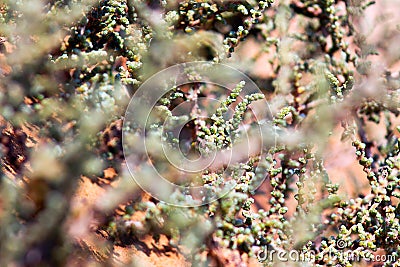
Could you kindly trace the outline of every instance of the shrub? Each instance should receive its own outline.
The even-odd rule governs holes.
[[[1,148],[2,162],[0,205],[0,259],[5,265],[50,266],[72,264],[71,255],[91,255],[64,233],[73,218],[73,197],[83,176],[103,187],[112,180],[121,183],[109,190],[103,203],[97,204],[95,211],[102,219],[95,229],[112,244],[129,245],[150,234],[156,241],[165,234],[171,247],[176,249],[195,265],[224,265],[243,266],[257,258],[268,266],[293,253],[314,256],[310,261],[317,266],[351,266],[361,260],[367,262],[377,255],[386,255],[383,266],[399,266],[400,173],[399,140],[399,75],[391,68],[400,56],[386,54],[388,66],[382,67],[374,61],[384,40],[374,47],[362,30],[363,12],[374,7],[374,2],[361,0],[241,1],[140,1],[120,0],[72,1],[3,1],[0,5],[0,49]],[[135,125],[124,119],[129,99],[150,76],[175,63],[207,61],[210,66],[220,63],[236,66],[253,79],[261,91],[257,93],[244,90],[246,83],[229,81],[233,89],[229,94],[221,88],[196,80],[199,74],[196,69],[188,71],[185,77],[195,82],[182,86],[166,83],[167,91],[155,106],[146,135]],[[258,154],[216,169],[210,168],[192,176],[169,170],[164,155],[147,157],[139,152],[141,139],[161,138],[176,150],[181,149],[189,158],[233,147],[256,125],[263,125],[276,142],[264,144]],[[150,161],[161,172],[183,186],[199,183],[212,193],[226,195],[205,205],[197,205],[196,196],[186,191],[173,192],[174,204],[194,203],[191,207],[174,206],[138,191],[125,167],[123,134],[132,141],[140,174],[152,179],[146,171]],[[368,181],[368,190],[356,190],[360,195],[345,195],[326,168],[325,158],[328,140],[340,124],[342,136],[340,146],[353,146],[354,156],[365,175],[357,179]],[[270,104],[270,114],[265,117],[271,124],[255,120],[252,110],[259,102]],[[230,192],[220,192],[227,178],[236,183]],[[369,127],[374,124],[383,133],[380,139],[374,138]],[[195,102],[200,98],[214,98],[220,103],[217,108],[210,102]],[[171,112],[182,103],[189,103],[178,116]],[[187,122],[179,135],[175,131],[181,121]],[[249,48],[259,51],[249,59]],[[282,252],[272,259],[268,251]],[[258,189],[253,182],[266,179]],[[387,37],[396,30],[387,28]],[[208,119],[200,118],[206,112]]]

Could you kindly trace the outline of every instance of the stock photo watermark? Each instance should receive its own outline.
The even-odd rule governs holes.
[[[124,129],[122,142],[128,169],[137,184],[145,191],[157,199],[173,205],[182,206],[197,206],[209,203],[227,194],[236,186],[236,181],[231,178],[232,166],[249,157],[258,156],[261,164],[265,157],[263,150],[266,141],[274,143],[274,133],[265,131],[268,127],[271,112],[262,92],[248,76],[231,66],[209,62],[192,62],[172,66],[157,73],[144,82],[132,97],[125,114],[124,128],[136,128],[135,135]],[[218,170],[223,179],[219,182],[218,189],[200,183],[194,184],[190,182],[202,175],[209,174],[209,170]],[[187,151],[197,144],[190,140],[182,144],[180,137],[182,132],[189,136],[187,125],[192,125],[200,132],[195,155],[188,155]],[[252,179],[252,187],[257,188],[266,177],[264,168],[256,168],[258,175]],[[171,108],[166,105],[182,94],[184,87],[188,88],[187,101],[176,104]],[[250,114],[253,123],[251,127],[241,122],[245,114]],[[205,96],[201,94],[199,87],[212,92]],[[174,182],[178,179],[186,178],[189,182],[183,184]],[[187,198],[174,199],[178,192]],[[148,162],[146,166],[140,165],[143,161]],[[159,159],[160,164],[154,164]],[[231,106],[235,102],[236,107]]]
[[[342,239],[338,239],[335,244],[336,244],[335,248],[328,248],[325,252],[317,253],[315,251],[311,250],[302,251],[293,249],[294,250],[283,250],[281,249],[277,250],[266,247],[268,246],[263,246],[256,254],[257,260],[262,263],[273,262],[289,262],[308,263],[312,264],[316,263],[321,260],[335,262],[360,262],[362,261],[374,263],[393,262],[397,260],[394,255],[378,254],[367,253],[363,255],[355,251],[348,248],[348,243]]]

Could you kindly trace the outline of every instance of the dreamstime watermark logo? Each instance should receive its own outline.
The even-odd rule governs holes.
[[[225,195],[236,186],[231,167],[239,162],[246,161],[251,157],[259,157],[259,166],[265,158],[263,150],[267,142],[275,143],[275,135],[270,124],[271,112],[265,99],[257,100],[246,108],[252,117],[251,126],[241,123],[239,127],[241,133],[239,139],[230,132],[216,132],[216,127],[210,127],[216,120],[215,112],[221,105],[224,98],[228,97],[234,88],[240,83],[243,87],[236,102],[249,101],[246,96],[262,93],[255,83],[245,74],[230,66],[209,62],[193,62],[175,65],[159,72],[148,79],[140,86],[130,101],[125,115],[122,141],[124,153],[129,171],[139,186],[151,195],[161,201],[178,206],[197,206],[209,203]],[[208,142],[212,144],[219,141],[214,138],[225,135],[225,140],[235,140],[234,144],[219,148],[206,145],[198,148],[196,156],[190,155],[184,149],[196,145],[196,137],[191,139],[190,135],[195,135],[200,127],[208,127],[212,137]],[[218,187],[210,186],[199,181],[200,175],[213,175],[213,171],[223,178],[218,181]],[[257,166],[255,171],[258,175],[251,180],[251,186],[255,189],[261,184],[265,177],[261,172],[266,170]],[[223,115],[226,122],[235,115],[235,108],[228,106]],[[195,90],[201,86],[206,93]],[[182,143],[182,139],[188,144]]]
[[[317,254],[315,251],[309,250],[304,251],[294,250],[290,250],[288,251],[280,249],[281,250],[270,249],[266,246],[262,247],[256,254],[256,256],[259,262],[294,262],[315,263],[322,260],[325,262],[358,262],[362,261],[369,262],[395,262],[397,258],[393,255],[377,255],[370,253],[362,254],[352,250],[348,249],[348,244],[344,239],[339,239],[336,242],[335,250],[334,248],[330,248],[323,252]]]
[[[285,251],[287,250],[269,250],[266,246],[259,250],[257,254],[257,258],[259,262],[272,262],[276,261],[283,262],[306,262],[310,263],[315,262],[315,252],[311,251],[306,251],[306,252],[295,250]]]

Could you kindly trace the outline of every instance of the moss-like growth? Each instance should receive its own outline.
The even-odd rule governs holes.
[[[387,256],[382,266],[398,266],[400,262],[400,187],[399,126],[394,123],[399,113],[399,75],[388,71],[375,74],[371,56],[377,54],[361,33],[359,22],[365,9],[374,7],[371,1],[312,0],[290,1],[143,1],[135,0],[68,1],[3,1],[0,5],[0,140],[1,170],[0,183],[0,262],[12,266],[50,266],[67,265],[75,253],[82,255],[90,254],[65,235],[63,228],[75,218],[71,207],[74,194],[83,175],[101,186],[118,179],[123,186],[110,190],[113,194],[109,204],[98,204],[95,211],[103,218],[95,229],[113,244],[128,245],[149,234],[157,241],[161,234],[167,236],[170,246],[179,250],[194,264],[207,266],[212,263],[244,265],[248,263],[243,255],[257,259],[261,250],[296,251],[315,256],[310,260],[317,266],[351,266],[358,261],[365,262],[379,253]],[[184,61],[207,61],[215,63],[239,63],[240,58],[249,57],[242,49],[250,40],[259,52],[243,71],[254,79],[263,93],[241,94],[245,83],[238,83],[229,94],[219,88],[201,83],[174,87],[157,102],[147,136],[167,139],[174,150],[179,148],[190,156],[231,148],[256,122],[249,109],[261,99],[267,99],[272,109],[271,126],[276,134],[276,143],[261,148],[263,158],[255,155],[224,168],[205,170],[193,180],[217,194],[227,177],[236,182],[234,188],[223,197],[206,205],[187,208],[171,206],[146,195],[118,199],[115,195],[134,195],[125,171],[121,137],[123,131],[129,132],[133,141],[140,136],[137,125],[123,124],[125,110],[132,95],[145,80],[160,69]],[[329,174],[324,161],[324,150],[329,137],[339,124],[342,128],[342,146],[353,144],[355,159],[365,174],[359,178],[368,181],[368,190],[357,196],[345,196]],[[165,171],[165,157],[141,158],[143,170],[149,161]],[[384,137],[375,141],[368,133],[370,122],[384,131]],[[221,102],[217,107],[197,104],[200,97],[216,98]],[[185,114],[173,114],[172,110],[180,104],[196,102]],[[263,59],[261,70],[269,70],[266,78],[255,71],[253,64]],[[214,253],[222,249],[242,255],[239,259]],[[177,202],[187,203],[191,194],[174,193]],[[175,127],[189,118],[182,135],[175,134]],[[175,182],[185,185],[193,183],[179,176]],[[203,119],[198,115],[213,109],[209,118]],[[254,181],[266,179],[260,188],[254,188]],[[368,90],[367,81],[377,88],[378,93]],[[263,264],[272,265],[273,259],[265,258]],[[198,73],[187,73],[194,78]]]

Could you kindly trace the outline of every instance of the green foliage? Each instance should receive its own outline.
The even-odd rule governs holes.
[[[313,254],[315,266],[353,266],[356,256],[365,261],[377,252],[390,256],[383,266],[400,266],[400,184],[399,127],[393,123],[399,114],[399,77],[389,71],[376,73],[370,56],[378,53],[369,46],[357,23],[366,8],[375,8],[370,1],[311,0],[293,1],[160,1],[107,0],[95,1],[61,0],[57,1],[21,0],[0,2],[1,40],[0,76],[1,144],[2,166],[0,196],[0,262],[9,265],[49,266],[66,265],[74,253],[85,255],[65,234],[70,218],[72,199],[82,175],[101,185],[106,176],[104,169],[113,167],[122,186],[110,190],[110,203],[96,207],[105,218],[97,228],[113,244],[125,245],[149,234],[157,240],[161,234],[166,235],[171,246],[182,250],[188,260],[199,266],[225,261],[210,251],[222,248],[255,258],[260,250],[296,250]],[[253,40],[260,52],[269,56],[262,66],[271,70],[267,78],[251,73],[252,65],[244,68],[264,92],[242,96],[243,83],[237,84],[230,94],[200,83],[174,88],[158,102],[149,135],[161,136],[191,155],[232,147],[246,133],[245,126],[255,125],[248,108],[258,100],[267,99],[272,107],[273,125],[277,142],[262,148],[266,158],[251,157],[228,167],[228,174],[237,185],[222,198],[203,206],[184,208],[171,206],[145,195],[120,199],[114,195],[134,195],[137,189],[123,168],[122,131],[137,134],[135,125],[121,125],[129,98],[146,79],[159,70],[179,62],[207,60],[211,62],[237,63],[236,54],[248,40]],[[337,125],[342,125],[342,146],[353,144],[354,154],[369,184],[368,192],[355,196],[344,195],[328,174],[324,160],[324,151],[329,137]],[[222,103],[207,120],[197,116],[209,106],[200,106],[182,115],[173,115],[170,111],[180,103],[191,101],[200,96],[215,97]],[[225,179],[224,168],[205,170],[195,181],[218,193]],[[190,136],[183,140],[173,134],[174,124],[189,117],[193,121],[188,125]],[[383,140],[374,140],[369,136],[367,127],[372,122],[385,131]],[[193,196],[176,193],[172,196],[183,203]],[[265,179],[260,189],[252,187],[254,179]],[[151,159],[162,169],[164,158]],[[267,203],[258,203],[259,195],[266,195]],[[167,134],[159,130],[167,119]],[[371,82],[376,91],[370,92],[365,84]],[[351,250],[353,258],[342,257]],[[122,204],[122,213],[115,211]],[[338,247],[339,242],[345,242],[345,246]],[[179,181],[187,185],[193,181]],[[257,61],[260,54],[250,61]],[[266,265],[274,264],[268,259]]]

